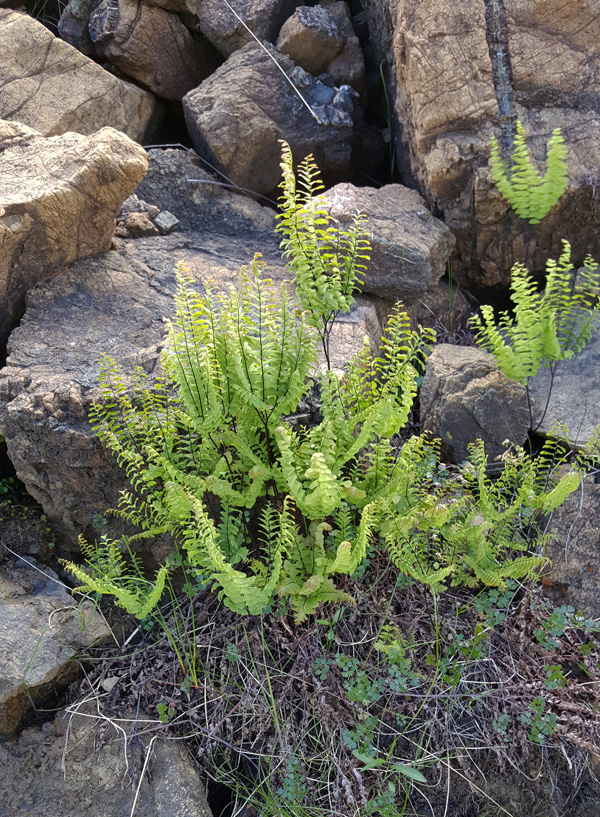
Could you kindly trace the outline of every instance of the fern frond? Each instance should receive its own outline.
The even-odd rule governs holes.
[[[552,208],[567,189],[568,183],[566,156],[566,149],[560,128],[554,130],[547,146],[547,168],[543,179],[539,174],[532,161],[526,146],[524,126],[517,120],[512,159],[513,163],[510,172],[506,162],[502,160],[497,140],[493,137],[491,141],[490,162],[493,178],[500,192],[519,216],[536,225]]]

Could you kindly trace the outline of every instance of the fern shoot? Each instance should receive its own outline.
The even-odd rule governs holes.
[[[490,164],[494,181],[498,189],[516,213],[531,224],[538,224],[548,213],[568,188],[568,176],[565,145],[560,128],[556,128],[553,132],[547,146],[546,174],[542,177],[538,172],[529,154],[525,140],[525,131],[521,122],[517,120],[511,168],[502,158],[496,137],[491,138]]]

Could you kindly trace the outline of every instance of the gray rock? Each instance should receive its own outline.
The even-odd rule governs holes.
[[[23,717],[33,705],[44,705],[58,696],[78,673],[76,657],[86,647],[107,641],[110,636],[110,630],[91,602],[78,603],[72,598],[53,571],[43,569],[32,560],[16,560],[6,556],[0,566],[0,737],[9,735],[16,731]]]
[[[58,24],[58,31],[63,40],[88,56],[95,55],[95,48],[89,35],[88,27],[89,19],[95,0],[70,0],[63,7]]]
[[[228,56],[254,40],[252,34],[260,41],[274,42],[283,22],[293,11],[301,0],[237,0],[229,3],[235,13],[221,0],[160,0],[159,4],[177,2],[186,2],[189,10],[194,10],[201,30],[223,55]]]
[[[138,141],[151,138],[158,125],[160,110],[153,95],[136,86],[119,79],[54,35],[43,25],[27,15],[7,9],[0,9],[0,119],[15,120],[35,129],[47,137],[71,131],[82,134],[91,134],[105,126],[111,126]]]
[[[365,76],[365,60],[360,42],[355,33],[351,16],[347,3],[342,0],[327,4],[327,12],[335,21],[344,38],[342,49],[332,62],[328,64],[326,71],[332,78],[335,85],[349,84],[361,95],[361,102],[365,108],[367,100]]]
[[[71,133],[45,139],[38,133],[25,126],[0,120],[0,295],[0,342],[5,342],[22,311],[25,293],[41,280],[54,274],[72,261],[105,251],[110,247],[116,212],[144,175],[147,165],[145,150],[124,135],[108,127],[90,136]]]
[[[328,66],[338,55],[341,51],[345,41],[344,35],[333,18],[326,9],[320,6],[310,7],[301,5],[284,24],[279,34],[276,45],[280,52],[286,55],[308,72],[316,76],[326,71]]]
[[[600,331],[596,331],[592,337],[591,341],[582,351],[571,358],[557,363],[553,379],[550,370],[542,367],[529,385],[535,402],[533,427],[542,435],[546,435],[565,427],[569,443],[578,448],[584,447],[592,438],[600,423]],[[565,431],[561,430],[558,435],[565,436]]]
[[[425,293],[436,288],[439,280],[446,272],[447,260],[454,247],[454,237],[445,224],[432,216],[417,192],[400,185],[387,185],[378,189],[366,187],[359,188],[344,182],[326,192],[330,214],[342,223],[349,223],[358,212],[365,214],[370,234],[371,249],[363,291],[372,294],[409,303]]]
[[[90,15],[89,26],[90,36],[98,51],[127,75],[132,77],[162,98],[177,101],[214,71],[220,61],[210,42],[196,40],[177,16],[155,6],[131,0],[103,0]]]
[[[449,345],[437,345],[428,360],[420,394],[421,420],[422,429],[441,439],[443,458],[459,463],[468,457],[468,445],[479,438],[483,440],[490,464],[504,451],[504,440],[521,445],[526,439],[530,421],[525,387],[506,377],[498,368],[494,358],[486,352],[474,348]]]
[[[549,534],[546,552],[551,561],[550,570],[545,574],[544,591],[557,605],[570,605],[579,610],[587,617],[600,618],[600,484],[590,475],[583,482],[581,488],[569,497],[552,516],[545,532]]]
[[[287,140],[297,160],[312,152],[324,176],[337,181],[349,173],[353,130],[354,92],[348,85],[339,89],[327,87],[273,49],[267,53],[254,42],[235,53],[208,79],[184,97],[184,111],[187,127],[196,150],[235,184],[258,193],[271,193],[280,182],[281,139]]]
[[[118,730],[103,713],[98,701],[76,704],[58,713],[54,721],[25,729],[14,742],[0,744],[0,763],[3,773],[0,777],[0,813],[14,817],[126,817],[132,814],[148,817],[212,817],[202,782],[185,749],[179,742],[167,741],[160,737],[149,745],[149,737],[138,734],[148,727],[160,726],[158,720],[133,713],[129,720],[120,720]],[[143,773],[135,802],[137,784]],[[149,752],[148,763],[143,767]]]
[[[211,234],[245,234],[249,232],[262,234],[257,238],[256,247],[267,243],[274,246],[276,242],[274,238],[275,216],[272,209],[262,206],[250,198],[234,192],[217,175],[206,172],[202,163],[193,151],[171,149],[163,150],[153,149],[148,152],[149,167],[148,172],[136,190],[136,194],[159,207],[172,213],[180,220],[182,229]]]
[[[180,221],[171,212],[164,210],[158,214],[154,220],[154,224],[162,235],[166,235],[176,231],[180,226]]]
[[[184,232],[162,237],[118,242],[119,250],[75,264],[29,294],[27,308],[20,326],[11,334],[7,364],[0,372],[0,432],[4,435],[11,461],[29,493],[40,502],[49,521],[61,536],[63,547],[77,550],[77,536],[82,533],[91,539],[98,536],[97,519],[116,504],[126,481],[112,457],[96,439],[87,420],[89,406],[98,396],[99,357],[104,351],[116,360],[127,381],[137,365],[152,375],[156,370],[165,329],[165,318],[172,314],[176,279],[173,267],[182,260],[197,282],[212,280],[221,288],[237,283],[240,264],[248,262],[255,250],[262,250],[269,276],[277,282],[289,278],[276,245],[255,244],[256,235],[224,235]],[[359,298],[350,316],[343,316],[334,329],[332,341],[332,365],[340,369],[351,355],[362,349],[365,335],[376,345],[382,332],[374,303]],[[111,516],[103,533],[123,531]]]

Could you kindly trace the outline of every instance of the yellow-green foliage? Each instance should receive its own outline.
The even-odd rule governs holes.
[[[278,230],[283,235],[281,247],[295,278],[296,294],[311,324],[318,331],[327,361],[329,364],[329,336],[334,320],[340,312],[348,312],[354,302],[354,296],[363,282],[363,276],[370,247],[363,215],[356,214],[347,230],[329,214],[325,198],[319,194],[323,187],[312,156],[308,156],[298,167],[298,182],[294,173],[292,153],[288,144],[282,141],[282,171],[283,177]]]
[[[511,378],[523,383],[536,374],[541,365],[569,358],[582,350],[600,324],[600,310],[597,299],[600,292],[600,269],[590,257],[586,258],[583,269],[576,273],[571,262],[571,249],[568,242],[563,241],[564,250],[558,261],[549,260],[547,264],[545,288],[541,293],[527,270],[520,264],[513,266],[511,284],[512,313],[502,312],[496,324],[493,307],[486,305],[481,307],[480,314],[471,319],[477,343],[495,356],[502,371]]]
[[[202,295],[180,265],[173,320],[163,358],[163,377],[151,381],[142,369],[135,370],[133,388],[127,388],[115,362],[105,355],[101,363],[101,399],[91,410],[92,426],[127,474],[131,489],[123,492],[116,513],[142,530],[128,541],[167,533],[173,537],[190,584],[210,582],[228,607],[240,614],[259,614],[278,597],[288,603],[299,622],[325,601],[353,602],[337,578],[355,572],[372,543],[384,543],[398,569],[439,591],[449,582],[502,584],[507,577],[523,576],[541,564],[541,558],[526,554],[525,525],[575,489],[579,477],[564,477],[552,489],[539,486],[537,467],[519,451],[507,458],[504,474],[495,484],[487,479],[482,445],[474,446],[471,466],[452,480],[443,479],[436,444],[417,436],[400,443],[398,436],[409,420],[419,377],[435,337],[431,329],[413,329],[399,305],[391,315],[378,355],[373,359],[367,346],[350,364],[343,378],[331,370],[316,376],[317,346],[326,343],[333,314],[350,307],[364,244],[357,221],[349,237],[328,221],[306,195],[299,201],[292,183],[290,151],[284,154],[284,250],[294,258],[298,297],[307,309],[297,308],[284,287],[277,291],[264,275],[259,256],[241,272],[239,287],[219,293],[209,284]],[[161,566],[154,585],[148,585],[135,565],[129,571],[116,543],[106,542],[96,551],[83,544],[92,573],[68,564],[87,590],[113,595],[118,603],[141,618],[159,602],[168,570]],[[318,388],[321,419],[310,427],[293,427],[287,420],[311,388]],[[309,159],[303,169],[307,191],[314,191],[314,168]]]
[[[547,170],[542,178],[529,155],[525,141],[525,132],[521,122],[517,121],[511,167],[501,158],[499,144],[493,136],[491,142],[490,162],[494,181],[504,197],[519,216],[533,224],[539,223],[548,213],[567,189],[568,181],[565,144],[559,127],[554,130],[547,146]]]

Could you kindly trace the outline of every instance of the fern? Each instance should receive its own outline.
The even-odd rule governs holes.
[[[522,123],[517,120],[511,169],[501,157],[497,140],[493,136],[491,140],[490,162],[493,178],[500,192],[519,216],[533,224],[539,223],[548,213],[567,189],[568,183],[565,143],[559,127],[554,130],[547,146],[547,168],[544,178],[540,176],[529,155],[525,141],[525,133]]]
[[[348,312],[354,302],[354,295],[362,285],[369,246],[364,216],[356,214],[350,227],[346,229],[327,213],[325,198],[319,194],[323,187],[312,156],[308,156],[300,165],[298,171],[299,183],[294,175],[292,154],[288,143],[282,142],[282,180],[278,231],[283,235],[281,246],[295,277],[296,294],[312,325],[319,333],[328,368],[330,364],[329,339],[332,326],[339,312]]]
[[[513,316],[506,312],[501,313],[497,323],[492,306],[482,306],[480,315],[473,316],[471,320],[477,343],[496,357],[499,367],[507,376],[524,384],[536,374],[542,364],[546,365],[569,358],[576,352],[580,352],[600,325],[600,307],[598,303],[600,292],[600,269],[589,256],[582,271],[575,273],[571,260],[571,249],[568,242],[563,241],[564,249],[558,261],[551,260],[547,262],[545,291],[540,292],[526,269],[518,264],[512,269],[511,298],[514,305]]]
[[[81,582],[81,586],[75,588],[75,592],[90,592],[114,597],[117,603],[129,613],[140,619],[146,618],[157,605],[163,593],[168,568],[160,566],[153,586],[143,578],[139,566],[134,563],[134,571],[132,575],[121,554],[119,543],[113,540],[103,540],[99,545],[90,546],[82,536],[79,541],[82,552],[86,557],[87,571],[75,563],[65,560],[60,560],[64,567],[68,570]]]

